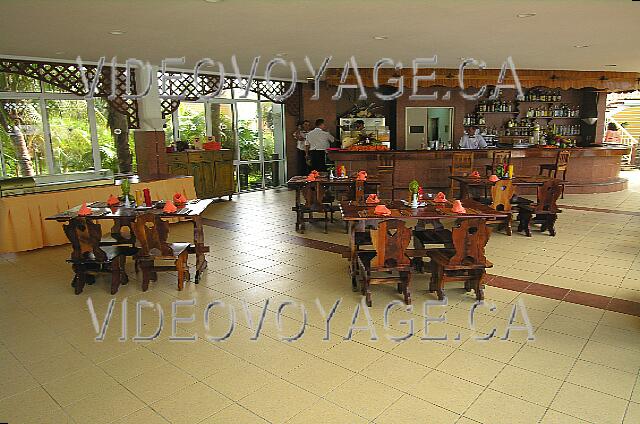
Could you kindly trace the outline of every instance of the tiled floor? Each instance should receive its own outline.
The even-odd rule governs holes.
[[[435,297],[425,291],[428,275],[413,276],[413,312],[394,307],[386,328],[382,317],[387,302],[401,298],[391,288],[373,287],[373,307],[368,311],[374,324],[367,329],[365,312],[359,311],[351,340],[345,340],[360,296],[351,291],[346,261],[333,251],[348,243],[340,222],[326,236],[317,227],[300,236],[293,231],[292,194],[286,190],[244,194],[229,202],[214,204],[207,212],[206,241],[211,247],[208,272],[198,286],[190,282],[182,293],[176,290],[176,276],[168,272],[144,294],[133,270],[129,268],[130,284],[120,288],[105,342],[97,342],[89,313],[88,298],[102,324],[110,298],[105,280],[100,280],[77,297],[71,293],[68,245],[0,258],[0,422],[19,423],[298,423],[554,423],[640,423],[640,319],[632,313],[640,300],[640,230],[638,174],[630,174],[635,183],[625,192],[596,195],[567,195],[562,203],[569,206],[627,211],[618,214],[566,208],[560,218],[556,238],[534,232],[534,238],[493,234],[487,250],[496,280],[486,289],[487,306],[477,309],[474,332],[467,322],[473,298],[455,285],[448,290],[449,307],[432,307],[429,316],[444,314],[446,321],[429,325],[430,337],[448,336],[448,340],[425,341],[422,303]],[[137,334],[135,302],[143,299],[162,306],[165,324],[157,340],[149,342],[131,340]],[[536,338],[527,341],[527,331],[513,330],[508,340],[503,340],[512,306],[523,301]],[[178,317],[196,316],[195,322],[179,322],[176,337],[198,336],[196,341],[172,341],[172,301],[195,300],[196,306],[178,306]],[[290,343],[281,339],[300,333],[304,319],[299,305],[283,308],[279,328],[275,319],[280,303],[289,299],[305,305],[308,320],[303,337]],[[140,324],[141,335],[151,335],[157,327],[158,313],[145,307]],[[215,307],[208,330],[202,320],[207,303],[215,299],[225,301],[225,308]],[[183,240],[191,235],[189,224],[172,225],[172,237]],[[220,337],[230,330],[230,309],[234,309],[236,325],[227,341],[208,341],[206,336]],[[340,299],[327,336],[323,316]],[[405,336],[411,318],[415,335],[402,342],[390,341],[387,336]],[[258,338],[254,341],[258,320],[268,298],[267,314]],[[474,339],[495,327],[498,336],[485,342]],[[630,313],[612,312],[611,305],[623,303]],[[122,316],[127,317],[126,341],[122,342]],[[371,341],[371,327],[379,338]]]

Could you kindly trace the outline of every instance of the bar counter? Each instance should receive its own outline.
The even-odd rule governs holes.
[[[354,151],[341,150],[329,152],[329,157],[337,165],[345,165],[349,171],[365,170],[372,175],[378,174],[384,182],[381,187],[381,194],[386,197],[400,198],[406,196],[409,182],[414,179],[425,187],[443,189],[448,188],[453,153],[462,150],[415,150],[393,151]],[[607,146],[605,147],[585,147],[568,149],[571,153],[567,172],[565,193],[596,193],[620,191],[627,188],[627,180],[619,176],[622,156],[629,153],[629,149],[623,146]],[[531,147],[533,148],[511,148],[512,154],[511,162],[514,166],[514,175],[538,175],[540,164],[554,163],[559,149],[551,148]],[[463,152],[474,152],[474,168],[484,176],[486,165],[492,164],[492,151],[508,149],[476,149]],[[522,189],[521,194],[533,194],[534,188]],[[392,193],[389,187],[393,187]]]

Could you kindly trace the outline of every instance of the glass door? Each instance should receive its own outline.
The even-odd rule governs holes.
[[[234,153],[235,177],[237,191],[249,191],[279,186],[285,183],[286,169],[284,142],[283,115],[284,106],[268,101],[260,101],[256,99],[214,99],[208,103],[208,110],[210,134],[223,144],[223,148],[231,149]]]
[[[238,173],[239,191],[245,191],[263,188],[262,168],[263,156],[259,103],[252,101],[237,101],[236,106],[237,135],[239,154],[239,168]]]
[[[276,187],[284,184],[285,173],[286,165],[285,160],[284,139],[282,105],[266,101],[262,101],[261,105],[263,152],[264,157],[263,162],[263,179],[265,187]]]

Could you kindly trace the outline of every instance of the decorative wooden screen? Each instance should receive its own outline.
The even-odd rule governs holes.
[[[87,92],[83,83],[80,69],[76,63],[59,63],[5,59],[0,59],[0,72],[14,73],[36,79],[52,85],[73,94],[85,96]],[[115,67],[115,96],[112,100],[108,98],[112,93],[112,68],[105,64],[100,73],[95,96],[105,98],[117,110],[128,117],[128,128],[139,128],[138,106],[135,100],[122,98],[126,91],[126,84],[128,77],[130,81],[131,94],[136,94],[135,72],[132,70],[128,76],[125,67]],[[87,80],[92,82],[97,72],[97,65],[84,64]]]
[[[245,90],[249,81],[245,79],[238,80],[234,78],[224,78],[222,82],[222,87],[220,90],[220,76],[207,74],[199,74],[199,80],[194,84],[194,74],[190,73],[175,71],[165,71],[163,83],[163,74],[159,70],[158,75],[160,96],[180,96],[183,100],[192,101],[198,100],[201,96],[212,95],[222,90],[233,89],[235,88]],[[277,97],[285,94],[289,87],[289,83],[281,81],[267,81],[252,79],[249,90],[262,96],[272,101],[277,102]],[[162,111],[163,117],[170,115],[179,107],[180,100],[166,98],[161,100]]]

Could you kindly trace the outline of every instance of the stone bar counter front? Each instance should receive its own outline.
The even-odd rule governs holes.
[[[381,197],[398,199],[407,197],[409,183],[415,179],[424,187],[443,191],[449,187],[450,183],[449,177],[453,154],[462,151],[474,153],[474,169],[484,176],[485,172],[485,165],[491,165],[493,152],[498,149],[480,149],[476,150],[413,150],[376,152],[340,150],[330,152],[329,157],[336,165],[344,165],[350,171],[366,170],[370,175],[378,175],[385,183],[381,185]],[[625,147],[585,147],[569,149],[570,156],[566,179],[566,193],[596,193],[618,191],[627,188],[627,180],[619,176],[622,155],[629,154],[629,149]],[[556,148],[512,148],[511,162],[516,176],[533,176],[539,174],[539,165],[554,163],[560,149]],[[520,194],[535,194],[535,188],[521,188]]]

